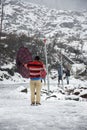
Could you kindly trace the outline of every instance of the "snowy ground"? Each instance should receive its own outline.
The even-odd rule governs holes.
[[[87,130],[87,102],[70,100],[64,100],[64,96],[60,94],[59,93],[60,101],[59,99],[54,97],[46,99],[48,97],[46,94],[42,93],[41,100],[41,104],[43,105],[37,106],[31,106],[30,103],[30,94],[29,85],[25,83],[26,84],[0,84],[0,130]],[[51,83],[50,87],[51,91],[52,89],[55,91],[57,90],[57,86],[56,81],[55,81]],[[24,93],[20,92],[23,88],[28,87],[28,93]],[[48,86],[43,86],[43,90],[45,90],[47,87]],[[74,81],[75,84],[75,81],[73,80],[70,82]]]

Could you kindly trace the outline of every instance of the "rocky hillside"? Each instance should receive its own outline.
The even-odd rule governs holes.
[[[68,11],[50,10],[46,8],[41,6],[42,7],[29,3],[24,3],[19,0],[5,0],[4,7],[3,24],[2,29],[6,34],[6,40],[2,40],[0,43],[0,63],[1,69],[4,64],[6,64],[13,63],[15,67],[15,63],[16,53],[21,44],[24,44],[29,47],[30,51],[32,52],[33,56],[36,54],[40,54],[42,59],[45,61],[43,38],[46,37],[47,39],[47,45],[48,57],[49,69],[53,68],[57,69],[57,65],[60,60],[60,54],[62,54],[64,63],[65,61],[69,62],[72,60],[73,63],[83,63],[87,66],[87,43],[86,45],[87,39],[87,11],[79,12]],[[1,6],[0,8],[0,14],[1,12]],[[1,71],[3,70],[2,68]]]

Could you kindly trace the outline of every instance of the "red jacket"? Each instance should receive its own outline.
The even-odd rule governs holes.
[[[40,61],[37,61],[36,60],[29,62],[27,65],[28,69],[29,67],[30,78],[40,78],[41,76],[41,70],[45,69],[44,68],[44,64]]]

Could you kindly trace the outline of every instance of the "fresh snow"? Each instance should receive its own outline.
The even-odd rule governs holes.
[[[47,92],[48,90],[47,79],[46,81],[46,85],[42,84],[41,97],[41,105],[39,106],[31,106],[30,103],[30,94],[29,79],[24,79],[17,73],[13,76],[8,79],[4,78],[4,74],[8,74],[4,71],[0,71],[0,75],[2,75],[3,77],[3,81],[0,81],[0,130],[49,130],[86,130],[87,128],[87,100],[80,97],[80,95],[87,94],[87,89],[81,89],[81,93],[79,88],[84,87],[82,88],[87,88],[87,81],[85,80],[75,79],[73,75],[70,76],[70,83],[68,86],[66,83],[66,79],[63,80],[63,87],[61,84],[58,88],[58,78],[56,70],[52,70],[50,75],[49,76],[49,80],[50,86],[49,84],[50,92],[48,96]],[[65,90],[72,90],[75,88],[74,92],[78,92],[79,90],[80,94],[77,96],[72,94],[68,95],[68,92]],[[77,64],[73,66],[73,71],[75,72],[78,66]],[[25,89],[26,87],[28,91],[27,93],[21,92],[21,91]],[[12,64],[8,64],[10,65],[6,65],[10,68],[12,68]],[[65,92],[65,94],[64,94],[59,91]],[[82,65],[79,67],[81,68],[84,66]],[[57,76],[56,79],[52,77]],[[2,67],[5,68],[6,64]],[[79,101],[76,100],[80,99],[79,100]]]
[[[39,106],[31,106],[30,103],[30,93],[29,84],[1,84],[0,87],[0,130],[42,130],[40,129],[45,130],[86,130],[87,128],[87,102],[68,100],[64,100],[63,95],[59,94],[60,100],[54,97],[50,98],[47,98],[48,96],[42,93],[41,99],[41,103],[43,103]],[[28,94],[20,92],[22,90],[27,87],[28,87]],[[44,85],[42,90],[46,89],[46,85],[45,87]],[[53,84],[51,88],[55,88]]]
[[[77,96],[73,95],[69,95],[60,93],[59,90],[63,86],[59,85],[61,86],[58,88],[57,83],[57,78],[53,79],[50,77],[50,93],[48,96],[46,93],[48,89],[47,84],[45,86],[43,83],[42,87],[41,96],[41,105],[39,106],[31,106],[30,103],[30,94],[29,79],[25,80],[19,77],[19,83],[18,80],[17,74],[15,74],[14,82],[7,80],[2,81],[0,85],[0,130],[46,130],[86,130],[87,128],[87,101],[80,98],[80,100],[78,101],[72,100],[77,98]],[[78,91],[78,87],[87,87],[87,81],[83,81],[75,79],[73,76],[70,76],[70,84],[68,85],[67,86],[65,78],[64,80],[64,87],[69,89],[73,89],[76,86]],[[22,89],[23,91],[26,87],[28,91],[27,93],[21,92]],[[82,94],[87,93],[87,89],[80,93]],[[70,97],[71,99],[70,101],[69,99]],[[55,71],[54,74],[56,74]]]

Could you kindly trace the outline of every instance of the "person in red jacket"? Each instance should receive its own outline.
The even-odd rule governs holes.
[[[39,105],[40,105],[40,100],[41,100],[40,96],[42,83],[41,82],[41,78],[42,78],[41,74],[42,70],[46,71],[46,68],[45,70],[43,62],[40,61],[40,57],[38,56],[36,56],[34,60],[35,61],[32,61],[27,64],[27,68],[29,69],[30,77],[30,83],[31,97],[31,105],[36,105],[34,104]]]

